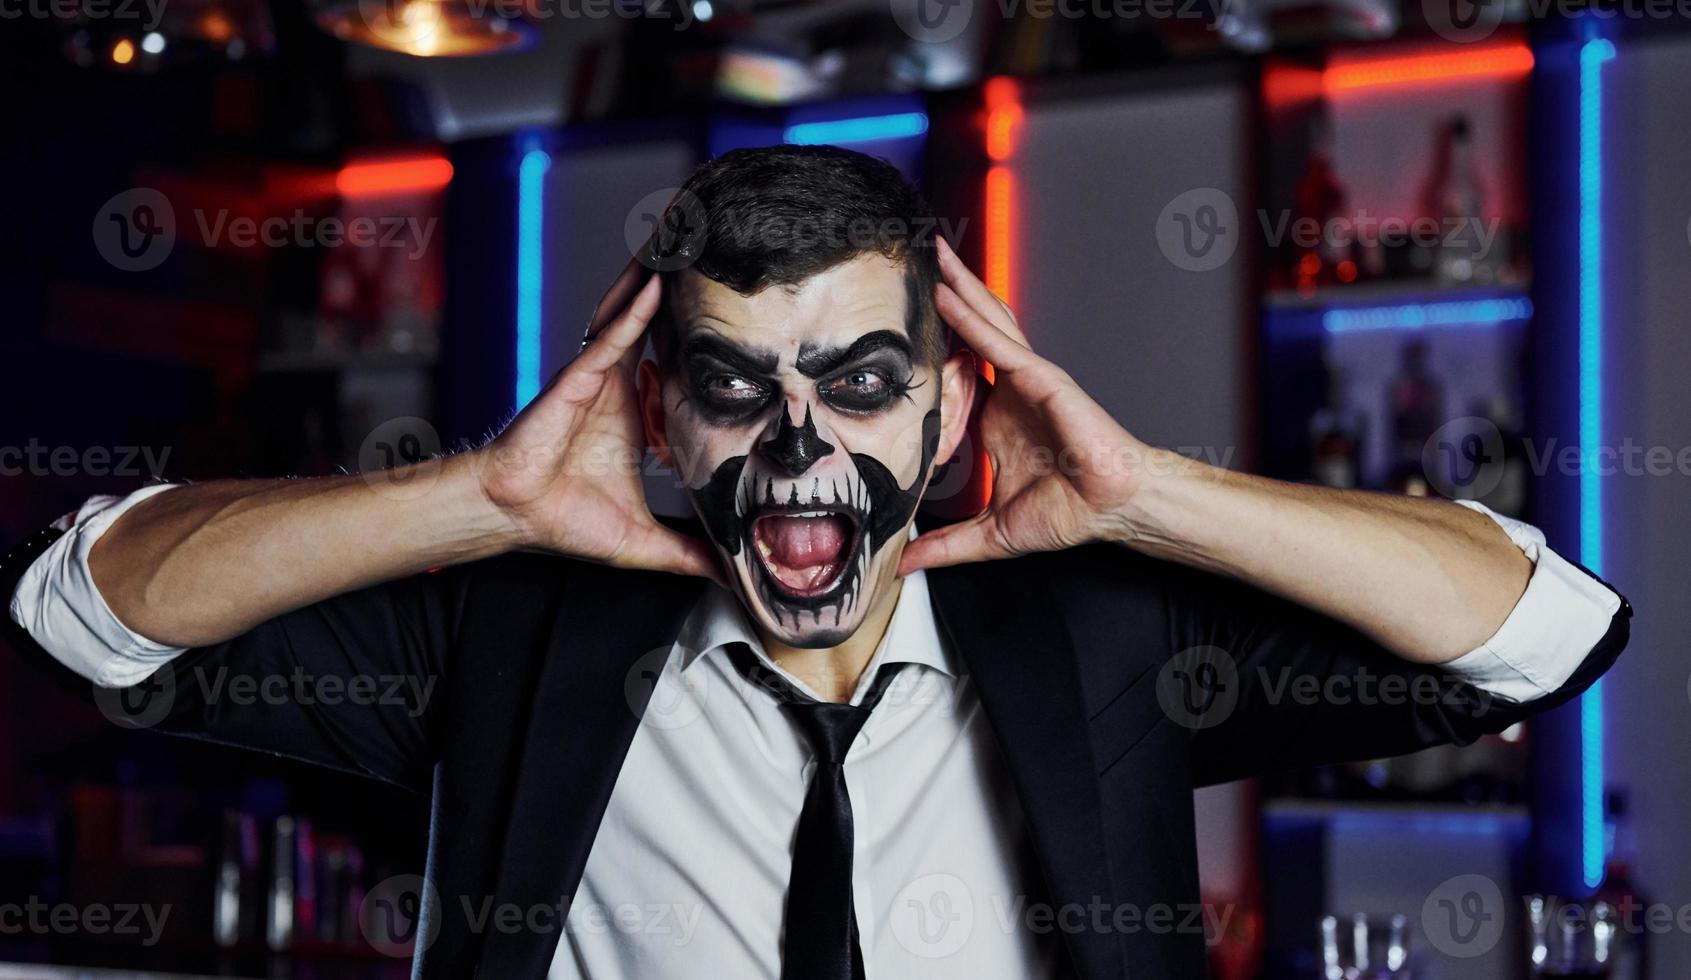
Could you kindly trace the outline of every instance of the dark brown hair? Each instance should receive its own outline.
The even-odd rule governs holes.
[[[653,342],[662,368],[674,368],[675,326],[669,305],[678,276],[687,268],[749,296],[770,286],[792,286],[861,254],[875,253],[905,264],[906,328],[919,359],[936,366],[946,359],[948,334],[934,307],[933,292],[939,277],[933,218],[920,194],[896,168],[880,159],[834,146],[782,146],[733,150],[695,168],[666,212],[649,256],[664,278],[664,304],[653,324]]]

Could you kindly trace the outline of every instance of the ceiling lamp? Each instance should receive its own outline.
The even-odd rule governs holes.
[[[527,45],[534,37],[533,28],[524,21],[495,13],[484,0],[360,0],[354,3],[334,2],[317,11],[316,21],[322,29],[343,40],[418,57],[465,57],[515,49]]]

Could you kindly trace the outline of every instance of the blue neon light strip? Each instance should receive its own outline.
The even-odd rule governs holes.
[[[1412,330],[1437,327],[1491,326],[1507,322],[1528,320],[1532,315],[1532,303],[1526,298],[1493,299],[1406,304],[1386,306],[1332,309],[1325,312],[1322,319],[1324,329],[1331,333],[1377,330]]]
[[[1335,815],[1331,827],[1336,833],[1377,836],[1384,843],[1396,844],[1411,835],[1465,836],[1510,838],[1525,837],[1530,829],[1524,817],[1493,813],[1460,814],[1444,813],[1413,813],[1391,814],[1356,811]]]
[[[1308,828],[1323,825],[1335,834],[1350,836],[1370,836],[1395,845],[1410,835],[1490,837],[1514,840],[1527,837],[1531,831],[1531,818],[1523,812],[1486,810],[1464,811],[1438,808],[1431,812],[1409,812],[1378,807],[1370,804],[1341,805],[1334,807],[1294,803],[1273,804],[1264,811],[1265,826],[1271,838],[1306,832]]]
[[[928,130],[928,117],[923,112],[907,112],[895,114],[800,123],[787,127],[784,133],[785,142],[791,144],[838,144],[867,142],[920,136]]]
[[[1579,479],[1580,562],[1596,574],[1603,574],[1603,511],[1602,488],[1594,456],[1603,439],[1602,358],[1603,349],[1602,242],[1603,117],[1602,65],[1616,56],[1614,45],[1604,37],[1585,41],[1580,50],[1579,143],[1579,439],[1586,455]],[[1603,791],[1604,761],[1602,681],[1593,684],[1580,700],[1582,868],[1583,883],[1594,889],[1601,883],[1606,863],[1606,839]]]
[[[515,407],[520,410],[539,393],[540,387],[541,335],[543,291],[544,182],[552,160],[544,150],[531,149],[522,156],[519,171],[518,235],[516,307],[516,370]]]

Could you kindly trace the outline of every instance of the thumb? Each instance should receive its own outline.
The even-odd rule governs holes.
[[[940,528],[920,535],[906,546],[901,557],[898,573],[902,577],[918,570],[1008,557],[1010,553],[999,542],[993,514],[988,510],[966,521]]]

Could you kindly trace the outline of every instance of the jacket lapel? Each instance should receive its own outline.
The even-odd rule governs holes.
[[[1105,858],[1100,796],[1075,655],[1055,598],[1043,577],[1021,573],[1004,562],[935,569],[928,571],[930,591],[941,628],[969,670],[1018,792],[1050,898],[1057,907],[1114,901]],[[1067,948],[1080,976],[1093,980],[1126,976],[1120,947],[1112,933],[1097,930],[1063,931]]]
[[[548,972],[568,907],[653,685],[643,669],[659,670],[686,616],[705,587],[702,579],[584,565],[569,582],[532,703],[493,898],[497,908],[514,907],[524,915],[520,929],[499,929],[496,920],[486,923],[479,977],[542,979]],[[531,910],[549,910],[550,929],[538,933],[528,925]]]

